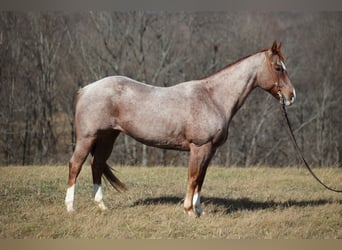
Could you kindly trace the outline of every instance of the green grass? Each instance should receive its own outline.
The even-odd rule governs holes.
[[[183,167],[116,167],[118,177],[127,184],[129,191],[125,193],[117,193],[105,182],[104,187],[105,202],[110,210],[103,212],[98,210],[92,199],[91,172],[89,166],[84,166],[78,180],[75,205],[76,213],[69,214],[65,211],[64,200],[68,171],[67,167],[33,166],[29,167],[0,167],[0,174],[0,235],[0,239],[71,238],[89,238],[93,239],[110,238],[118,239],[167,238],[187,238],[204,239],[208,238],[253,239],[342,239],[342,195],[328,191],[315,182],[305,169],[291,168],[269,168],[265,167],[245,168],[231,168],[209,167],[202,192],[202,205],[207,214],[198,219],[189,217],[183,213],[183,202],[186,186],[187,169]],[[333,186],[341,188],[342,169],[330,168],[314,169],[324,181]]]

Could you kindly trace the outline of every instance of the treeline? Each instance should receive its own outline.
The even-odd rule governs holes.
[[[342,49],[342,12],[305,13],[299,12],[192,12],[188,13],[142,12],[0,12],[0,165],[67,164],[74,146],[74,110],[75,94],[81,86],[109,75],[123,75],[158,86],[169,86],[188,80],[201,78],[211,74],[237,59],[270,46],[275,39],[283,43],[283,49],[290,78],[296,89],[298,99],[288,111],[299,144],[310,164],[322,166],[328,165],[341,167],[342,157],[342,134],[341,97],[342,71],[341,67]],[[226,166],[237,165],[241,166],[260,165],[283,166],[300,164],[281,119],[278,101],[262,90],[255,90],[232,121],[227,142],[216,154],[212,163]],[[186,165],[187,153],[147,147],[124,135],[120,135],[110,158],[112,164],[164,165]]]

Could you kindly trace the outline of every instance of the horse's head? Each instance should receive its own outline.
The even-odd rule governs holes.
[[[284,63],[284,57],[281,51],[281,44],[278,45],[276,41],[275,41],[270,49],[265,51],[266,58],[265,62],[260,71],[258,75],[258,86],[265,90],[271,93],[274,97],[278,99],[282,102],[283,100],[287,106],[291,105],[295,101],[296,94],[291,82],[288,76],[286,67]]]

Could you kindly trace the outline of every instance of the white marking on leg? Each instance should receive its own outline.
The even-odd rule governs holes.
[[[190,213],[189,208],[191,208],[192,204],[192,200],[190,199],[188,194],[187,193],[184,201],[184,212],[188,214]]]
[[[103,200],[103,196],[102,189],[101,185],[95,184],[94,185],[94,200],[97,202],[101,202],[99,201]]]
[[[193,207],[198,207],[200,204],[200,193],[198,192],[196,192],[193,197]]]
[[[104,203],[103,200],[103,194],[101,185],[95,184],[94,185],[94,200],[98,205],[101,210],[106,210],[107,208]]]
[[[74,199],[75,188],[75,184],[73,185],[72,186],[67,188],[67,190],[65,200],[65,204],[68,212],[70,212],[74,211],[73,205]]]
[[[201,215],[203,211],[200,205],[200,192],[195,192],[194,196],[193,197],[193,203],[192,201],[194,211],[200,216]]]

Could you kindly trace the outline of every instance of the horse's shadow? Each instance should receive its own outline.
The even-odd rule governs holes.
[[[325,199],[311,200],[290,200],[282,202],[274,201],[256,201],[249,198],[242,198],[232,199],[228,198],[208,197],[201,197],[202,203],[206,206],[212,205],[218,208],[209,212],[214,213],[220,211],[222,212],[222,207],[224,213],[227,214],[243,210],[251,210],[249,211],[268,209],[284,209],[292,207],[311,207],[335,203],[342,204],[342,200],[336,201],[329,200]],[[147,205],[170,204],[180,204],[184,201],[184,197],[172,196],[163,196],[159,197],[155,197],[151,198],[140,199],[136,201],[132,204],[132,207],[136,206]]]

